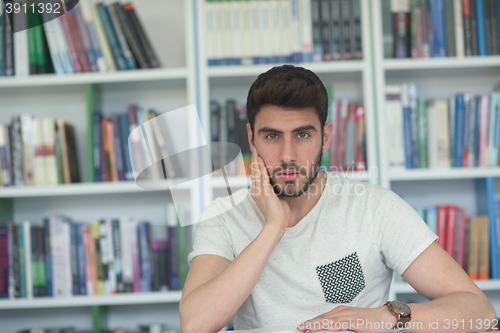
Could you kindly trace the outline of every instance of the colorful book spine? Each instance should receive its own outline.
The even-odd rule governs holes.
[[[8,231],[7,226],[0,226],[0,298],[8,298],[9,296],[8,290],[9,286],[9,271],[8,248]]]
[[[127,64],[122,52],[116,33],[110,19],[109,14],[106,8],[102,2],[96,4],[107,38],[111,47],[111,50],[116,64],[119,70],[127,70]]]
[[[142,221],[138,223],[138,228],[139,236],[138,238],[140,250],[140,255],[141,277],[141,291],[147,292],[151,291],[151,286],[150,263],[149,252],[148,235],[146,222]]]
[[[478,50],[478,55],[481,56],[487,56],[486,43],[485,19],[484,14],[484,7],[483,0],[475,0],[476,7],[477,23]]]

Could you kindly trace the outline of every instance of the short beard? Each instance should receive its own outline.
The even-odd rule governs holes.
[[[321,148],[314,164],[312,165],[310,174],[306,176],[308,181],[300,187],[295,193],[290,193],[286,190],[288,186],[293,186],[296,180],[290,181],[285,181],[285,185],[284,188],[280,185],[273,183],[272,178],[269,178],[274,191],[277,196],[283,198],[292,198],[299,197],[307,192],[316,179],[318,175],[320,169],[322,156],[322,150]],[[296,167],[293,165],[283,164],[281,167],[283,171],[291,167]]]

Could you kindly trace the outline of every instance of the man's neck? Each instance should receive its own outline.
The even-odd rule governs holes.
[[[305,193],[298,197],[290,198],[282,198],[288,202],[290,209],[290,219],[287,227],[292,227],[298,224],[309,212],[316,204],[320,198],[324,190],[327,180],[327,173],[323,171],[319,171],[316,178],[309,188]]]

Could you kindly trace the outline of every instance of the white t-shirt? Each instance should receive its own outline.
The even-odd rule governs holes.
[[[415,210],[395,193],[377,185],[353,180],[337,174],[328,173],[326,186],[318,202],[300,222],[287,230],[273,251],[256,286],[235,315],[235,329],[247,329],[283,325],[296,325],[331,310],[340,304],[371,308],[380,306],[388,300],[393,270],[401,275],[419,254],[438,238],[428,227]],[[189,256],[189,265],[194,257],[204,254],[218,255],[232,261],[257,237],[266,222],[247,188],[234,192],[235,202],[242,202],[230,210],[231,202],[228,197],[215,199],[203,213],[213,217],[197,224],[192,251]]]

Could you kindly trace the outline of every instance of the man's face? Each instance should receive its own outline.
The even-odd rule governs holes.
[[[291,109],[270,105],[262,106],[255,119],[254,130],[254,144],[259,154],[263,159],[270,175],[270,180],[277,195],[283,197],[296,197],[305,193],[316,178],[321,160],[321,156],[328,148],[330,140],[327,136],[327,132],[331,133],[329,126],[325,126],[326,131],[323,135],[319,118],[314,108]],[[251,143],[252,134],[248,123],[249,139]],[[328,142],[323,142],[325,137]]]

